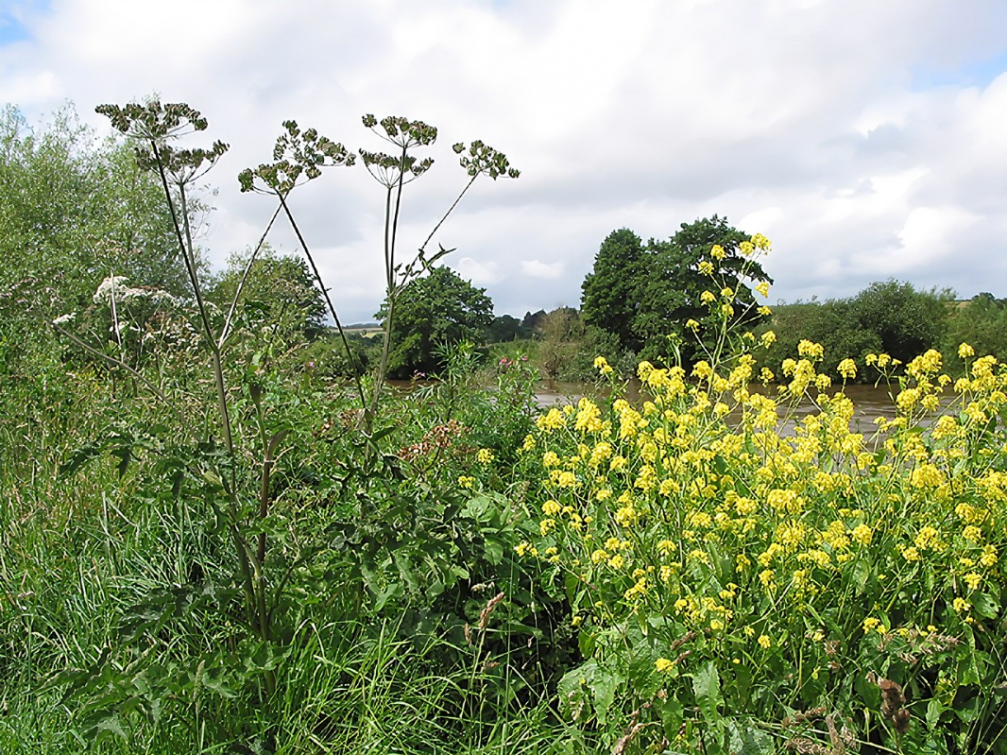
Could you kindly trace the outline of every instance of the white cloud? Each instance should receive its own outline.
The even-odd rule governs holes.
[[[548,263],[544,263],[537,260],[521,261],[521,268],[523,273],[528,277],[539,278],[547,280],[553,280],[561,278],[564,271],[564,262]]]
[[[457,264],[457,271],[461,277],[471,281],[475,285],[484,287],[495,283],[502,278],[497,271],[498,266],[496,262],[480,262],[470,257],[462,257]]]
[[[207,244],[215,261],[254,242],[271,209],[267,201],[238,194],[234,177],[241,168],[266,160],[283,119],[294,118],[352,146],[380,147],[360,126],[361,113],[402,113],[441,128],[436,168],[406,190],[399,255],[418,247],[464,184],[448,145],[478,137],[505,151],[523,174],[519,182],[480,180],[432,242],[459,249],[448,262],[486,288],[501,313],[576,304],[599,244],[610,231],[626,225],[642,236],[669,237],[683,223],[718,212],[746,231],[770,234],[775,252],[765,263],[780,298],[846,296],[879,277],[895,276],[924,286],[951,285],[965,296],[995,287],[1007,229],[1002,177],[1007,174],[1007,75],[955,84],[955,72],[1004,54],[1007,7],[1001,0],[949,3],[938,0],[692,0],[670,3],[653,0],[559,0],[555,2],[470,0],[274,3],[267,0],[178,0],[169,6],[123,0],[66,0],[24,7],[19,16],[30,38],[0,47],[0,100],[14,101],[35,121],[71,97],[86,121],[105,129],[92,107],[160,93],[164,100],[187,100],[210,118],[210,137],[228,140],[233,148],[210,177],[220,188]],[[369,319],[381,300],[382,189],[357,169],[336,171],[293,197],[295,210],[346,319]],[[290,231],[279,230],[273,242],[293,250]]]

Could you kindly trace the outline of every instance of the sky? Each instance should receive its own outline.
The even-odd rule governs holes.
[[[208,176],[205,198],[215,209],[199,237],[213,264],[255,244],[274,208],[267,198],[238,193],[239,171],[269,160],[283,121],[291,118],[353,149],[380,150],[384,144],[360,124],[365,113],[406,116],[438,127],[433,169],[405,189],[399,250],[415,249],[425,239],[467,180],[450,146],[480,139],[507,154],[520,179],[479,179],[432,242],[455,250],[445,261],[491,296],[498,315],[579,305],[581,286],[603,239],[624,226],[645,238],[670,238],[681,225],[717,213],[748,234],[764,233],[774,244],[762,266],[775,279],[770,302],[849,297],[875,280],[902,279],[922,288],[952,288],[964,299],[986,290],[1007,298],[1007,1],[994,0],[355,0],[175,0],[165,4],[126,0],[0,0],[0,103],[12,103],[38,126],[69,101],[100,137],[110,131],[95,105],[142,100],[155,93],[165,102],[185,101],[206,115],[211,127],[199,138],[224,140],[232,147]],[[292,195],[291,205],[345,322],[370,321],[383,296],[382,228],[383,190],[360,165],[332,170]],[[282,227],[269,240],[280,250],[296,251],[294,236]]]

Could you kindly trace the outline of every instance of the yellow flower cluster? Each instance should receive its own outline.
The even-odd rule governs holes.
[[[998,596],[1007,586],[1007,573],[999,556],[1007,539],[1007,471],[1007,438],[990,432],[987,422],[1007,405],[1007,372],[990,357],[971,361],[969,376],[956,384],[943,372],[943,356],[931,350],[910,362],[896,398],[899,415],[881,422],[871,438],[854,429],[855,406],[842,391],[831,392],[831,378],[817,370],[825,355],[820,343],[801,341],[797,360],[784,361],[781,371],[787,382],[776,397],[755,386],[754,360],[744,353],[729,361],[698,361],[689,376],[681,367],[661,368],[643,361],[637,371],[646,396],[634,402],[619,396],[604,405],[585,398],[567,409],[553,408],[542,414],[524,448],[543,495],[535,523],[539,539],[517,545],[518,555],[545,560],[567,575],[580,630],[588,632],[635,617],[670,646],[685,631],[728,637],[766,653],[805,653],[818,659],[815,673],[830,666],[829,648],[854,636],[884,644],[892,634],[935,621],[943,635],[954,636],[963,624],[985,621],[986,591]],[[845,627],[845,635],[805,624],[828,612]],[[865,366],[887,372],[899,365],[888,354],[868,355]],[[857,363],[845,358],[837,369],[844,381],[857,377]],[[656,671],[667,674],[675,664],[662,655],[655,663]],[[796,412],[811,399],[816,410]],[[867,598],[870,614],[856,613]],[[595,366],[604,373],[607,363],[600,357]]]

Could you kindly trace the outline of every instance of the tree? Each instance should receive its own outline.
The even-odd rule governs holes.
[[[250,252],[232,255],[224,272],[214,285],[209,296],[222,311],[228,312],[239,286],[241,290],[235,311],[236,320],[251,332],[279,340],[287,347],[317,338],[325,329],[324,324],[327,311],[323,296],[315,284],[314,276],[303,258],[279,254],[267,247],[263,247],[249,268]]]
[[[138,170],[127,147],[108,142],[95,146],[92,132],[80,125],[72,108],[62,111],[44,128],[32,129],[16,108],[8,107],[0,113],[0,255],[5,263],[0,272],[0,294],[12,294],[10,301],[30,300],[40,315],[49,318],[85,307],[101,280],[110,275],[126,275],[134,285],[147,285],[182,294],[182,264],[173,251],[170,218],[159,197],[161,189],[153,177]],[[23,316],[23,305],[9,312],[0,296],[0,314],[5,318]]]
[[[895,358],[907,362],[931,348],[940,347],[948,322],[948,310],[954,299],[954,294],[949,290],[918,291],[909,283],[890,280],[886,282],[875,282],[858,294],[853,300],[853,313],[858,327],[877,334],[882,350]]]
[[[487,342],[492,343],[501,343],[519,340],[525,340],[531,338],[534,330],[522,326],[521,320],[509,314],[505,314],[494,318],[486,334]]]
[[[711,344],[697,342],[694,332],[686,324],[691,320],[702,323],[709,316],[709,309],[701,300],[706,291],[716,294],[718,302],[730,304],[734,312],[732,326],[753,325],[760,319],[749,282],[772,282],[759,263],[744,252],[750,236],[729,225],[727,219],[716,216],[681,225],[679,231],[667,241],[650,240],[637,271],[639,301],[632,330],[644,346],[643,355],[655,359],[668,355],[666,337],[681,345],[681,357],[688,363]],[[721,292],[728,289],[733,293],[724,302]]]
[[[390,335],[392,344],[388,360],[388,376],[398,378],[409,377],[416,372],[434,373],[445,367],[437,353],[440,347],[466,340],[482,342],[486,329],[493,323],[492,302],[483,289],[475,287],[445,266],[435,267],[427,276],[414,279],[403,288],[395,303],[395,316]],[[383,322],[388,310],[386,304],[375,316]]]
[[[547,378],[556,379],[564,376],[577,355],[584,333],[584,323],[576,309],[561,306],[548,313],[542,322],[542,339],[538,349],[538,359]]]
[[[616,336],[622,347],[637,350],[642,346],[635,324],[638,311],[640,289],[645,281],[641,274],[645,251],[641,239],[627,227],[611,232],[602,243],[595,258],[593,270],[585,279],[582,285],[582,301],[581,314],[586,324],[595,326]]]

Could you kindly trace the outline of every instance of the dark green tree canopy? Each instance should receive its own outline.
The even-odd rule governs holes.
[[[582,300],[581,315],[587,325],[595,326],[616,336],[622,347],[638,350],[642,345],[634,324],[638,313],[640,288],[645,282],[642,265],[645,253],[642,241],[636,234],[627,228],[622,228],[611,233],[602,243],[596,256],[593,270],[585,279],[582,285]]]
[[[882,350],[905,363],[930,348],[939,346],[945,333],[948,320],[947,311],[954,299],[954,294],[950,290],[926,292],[915,289],[912,283],[889,280],[885,282],[875,282],[858,294],[852,301],[853,313],[860,328],[877,334]]]
[[[759,263],[742,251],[749,243],[749,236],[731,226],[726,219],[716,216],[681,225],[679,231],[666,241],[650,240],[645,244],[629,229],[616,230],[605,239],[596,258],[594,270],[584,281],[582,314],[586,323],[618,338],[620,346],[642,353],[646,358],[658,360],[669,355],[669,336],[685,361],[690,361],[702,347],[687,324],[691,319],[701,323],[710,313],[701,298],[705,291],[712,291],[722,302],[721,291],[729,287],[733,293],[731,304],[735,312],[735,324],[754,323],[759,319],[750,283],[771,281]]]
[[[476,287],[445,266],[435,267],[427,276],[415,279],[405,286],[395,303],[392,333],[392,349],[389,359],[388,375],[400,379],[410,377],[417,372],[436,373],[444,367],[436,352],[441,346],[467,340],[480,343],[493,321],[493,304],[484,289]],[[387,315],[387,302],[375,316],[383,321]]]

